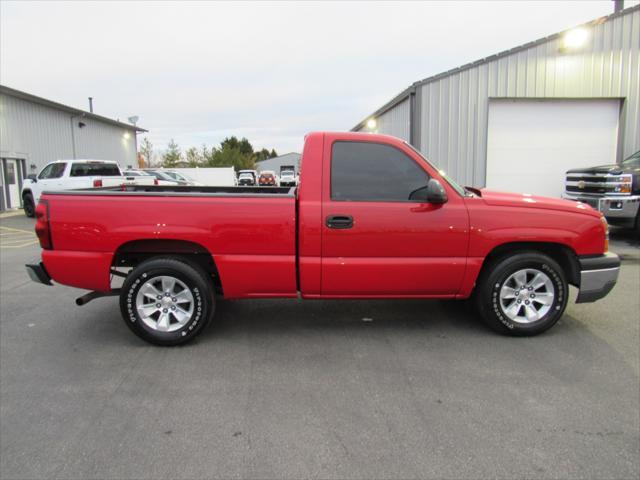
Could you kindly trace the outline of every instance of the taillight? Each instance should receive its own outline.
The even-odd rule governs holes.
[[[93,187],[101,187],[103,186],[102,179],[94,179],[93,182]]]
[[[159,185],[159,182],[157,178],[154,178],[154,185]]]
[[[40,200],[39,204],[37,205],[35,213],[36,219],[35,231],[40,243],[41,248],[49,250],[53,249],[50,226],[49,213],[49,205],[47,200]]]

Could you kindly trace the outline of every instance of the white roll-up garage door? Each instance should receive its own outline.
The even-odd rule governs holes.
[[[564,189],[565,172],[572,168],[587,167],[616,162],[620,101],[616,99],[581,100],[491,100],[489,107],[486,185],[490,189],[559,197]]]

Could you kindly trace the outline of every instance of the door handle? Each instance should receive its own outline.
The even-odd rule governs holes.
[[[343,215],[331,215],[326,218],[326,227],[334,229],[349,229],[353,227],[353,219],[351,216]]]

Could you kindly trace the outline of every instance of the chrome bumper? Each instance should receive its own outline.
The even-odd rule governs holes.
[[[604,297],[614,288],[619,274],[620,266],[620,259],[615,253],[607,252],[606,254],[594,257],[584,257],[579,259],[580,267],[580,284],[579,293],[575,303],[584,303],[596,301]]]
[[[565,192],[562,196],[564,199],[583,202],[602,212],[605,217],[609,219],[635,219],[640,207],[640,196],[636,195],[628,196],[604,196],[604,197],[580,195],[575,195]]]

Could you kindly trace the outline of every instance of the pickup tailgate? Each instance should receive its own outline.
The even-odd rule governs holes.
[[[212,254],[221,279],[225,297],[232,298],[249,297],[296,296],[295,197],[291,194],[276,195],[178,194],[174,193],[142,194],[112,191],[107,193],[97,192],[68,192],[46,193],[42,198],[48,205],[48,215],[53,249],[43,251],[43,261],[47,271],[55,281],[66,285],[100,291],[110,291],[110,269],[116,252],[125,245],[135,242],[138,249],[152,248],[165,240],[176,240],[197,245],[206,249]]]

